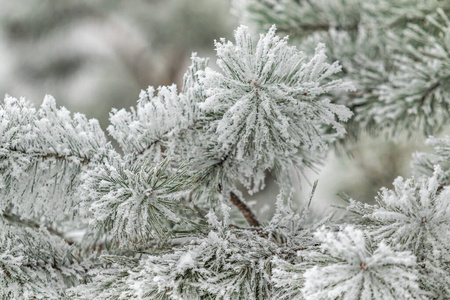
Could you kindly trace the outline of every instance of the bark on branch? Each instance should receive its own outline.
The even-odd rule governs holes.
[[[232,192],[230,194],[230,201],[236,206],[246,219],[250,226],[256,227],[260,227],[260,224],[256,217],[249,207],[241,200],[240,200],[238,196]]]

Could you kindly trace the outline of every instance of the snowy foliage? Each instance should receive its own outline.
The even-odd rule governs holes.
[[[258,229],[247,228],[245,229],[230,227],[229,206],[222,205],[223,222],[219,220],[216,214],[210,212],[207,216],[211,230],[203,237],[194,239],[183,247],[175,248],[173,253],[165,253],[159,256],[150,255],[138,262],[122,257],[107,257],[114,265],[106,269],[93,270],[90,275],[94,277],[91,284],[71,289],[70,293],[77,299],[89,299],[94,295],[96,299],[107,299],[113,295],[119,295],[119,299],[135,298],[140,299],[267,299],[276,293],[281,293],[282,289],[274,288],[272,277],[275,272],[273,266],[280,258],[293,259],[292,246],[301,244],[305,247],[313,246],[313,233],[317,226],[309,228],[304,214],[296,214],[290,209],[289,200],[285,202],[280,194],[278,208],[268,227]],[[284,219],[276,229],[273,224],[278,224],[280,219]],[[104,289],[113,282],[115,287]],[[283,224],[294,224],[287,229]],[[299,295],[300,289],[296,285],[295,290]]]
[[[183,224],[183,220],[174,212],[182,209],[183,205],[179,201],[182,196],[186,194],[189,187],[185,183],[183,171],[173,174],[168,173],[169,159],[154,166],[147,164],[142,165],[129,162],[121,162],[116,156],[110,161],[86,173],[81,188],[80,196],[83,202],[81,205],[90,221],[92,229],[101,233],[106,232],[113,242],[117,242],[123,247],[130,246],[129,243],[141,245],[146,243],[155,238],[164,239],[170,235],[169,223]]]
[[[114,293],[121,299],[135,298],[140,299],[267,299],[270,294],[270,261],[273,254],[277,249],[276,245],[255,231],[239,231],[227,229],[227,225],[218,221],[215,215],[209,214],[210,223],[216,227],[204,238],[196,239],[182,248],[176,249],[174,253],[169,253],[158,256],[150,256],[141,260],[137,266],[128,265],[128,273],[125,265],[116,262],[113,268],[100,271],[89,286],[71,290],[78,295],[75,299],[89,299],[93,296],[97,299],[109,299],[112,290],[101,288],[107,286],[109,282],[115,282]]]
[[[136,107],[111,111],[108,132],[119,145],[121,152],[114,150],[96,121],[57,107],[51,96],[37,110],[26,100],[7,97],[0,105],[0,299],[321,299],[448,299],[450,295],[450,233],[449,138],[428,140],[436,149],[436,154],[416,154],[414,167],[421,176],[416,179],[395,179],[392,189],[382,188],[373,206],[351,200],[347,210],[360,216],[315,218],[310,206],[313,196],[299,208],[292,199],[290,176],[293,170],[313,169],[327,153],[328,145],[347,137],[354,142],[361,130],[373,129],[394,134],[407,123],[407,129],[434,132],[445,124],[448,112],[448,2],[416,0],[417,10],[410,7],[407,1],[320,0],[316,1],[275,0],[241,2],[243,13],[269,30],[254,43],[249,29],[244,25],[235,30],[235,43],[221,39],[216,43],[218,72],[208,67],[208,60],[194,54],[180,89],[174,85],[147,89],[141,92]],[[251,193],[262,190],[267,173],[274,175],[281,191],[275,202],[275,215],[263,219],[244,201],[242,188]],[[282,33],[289,33],[304,52],[288,44],[288,38],[277,37],[274,22]],[[345,125],[354,112],[356,118]]]
[[[69,245],[62,239],[49,233],[46,229],[42,227],[37,229],[24,227],[13,223],[19,220],[12,220],[10,218],[0,221],[1,230],[0,237],[0,298],[5,299],[59,299],[64,298],[66,288],[75,285],[81,284],[86,278],[84,273],[89,264],[88,262],[84,267]]]
[[[442,168],[442,173],[438,179],[441,184],[446,186],[450,184],[450,165],[448,164],[450,161],[450,136],[445,136],[441,138],[430,137],[426,140],[426,144],[434,147],[435,153],[428,153],[420,152],[414,153],[413,157],[412,166],[418,176],[432,176],[434,171],[434,166],[438,165]]]
[[[450,36],[450,21],[442,10],[438,10],[438,15],[435,17],[430,15],[427,19],[431,28],[427,30],[415,24],[409,24],[408,28],[404,30],[402,38],[391,36],[392,40],[399,39],[398,44],[394,45],[393,64],[397,67],[397,71],[389,78],[390,83],[386,87],[382,87],[381,95],[382,107],[373,112],[375,120],[382,118],[394,123],[401,122],[406,123],[412,129],[421,128],[426,134],[436,132],[445,124],[449,116],[450,92],[447,81],[450,75],[450,52],[449,48]],[[436,35],[430,35],[430,31],[437,31]]]
[[[111,135],[119,142],[121,147],[125,153],[140,153],[146,150],[150,145],[155,144],[165,136],[169,131],[182,126],[185,121],[182,112],[184,108],[182,100],[179,98],[176,86],[173,85],[169,87],[159,87],[157,96],[154,95],[155,91],[153,87],[149,87],[148,90],[141,92],[136,110],[132,109],[130,113],[123,109],[119,111],[113,110],[111,117],[111,124],[108,129]],[[144,141],[148,142],[145,144],[140,144]],[[187,109],[190,106],[184,105]]]
[[[76,114],[72,117],[69,111],[63,108],[57,110],[54,98],[47,96],[38,111],[28,101],[7,96],[0,106],[0,194],[2,198],[0,205],[0,210],[14,213],[26,218],[40,218],[44,216],[48,221],[61,220],[73,214],[73,205],[79,202],[79,198],[73,193],[80,183],[80,174],[94,166],[111,147],[99,125],[97,120],[87,120],[83,114]]]
[[[189,98],[182,94],[178,94],[176,84],[168,87],[160,87],[156,97],[154,88],[150,87],[145,91],[141,92],[137,107],[128,112],[124,109],[118,111],[114,109],[111,114],[111,124],[108,128],[109,132],[119,143],[125,153],[134,155],[151,154],[157,161],[160,160],[166,148],[172,149],[171,145],[164,145],[170,143],[171,136],[175,136],[180,132],[192,125],[197,116],[195,104],[189,102]]]
[[[322,241],[321,249],[324,255],[318,259],[318,264],[304,272],[305,282],[303,292],[305,299],[385,299],[412,299],[419,295],[419,290],[417,282],[417,272],[412,268],[416,264],[414,255],[408,252],[396,252],[384,242],[374,245],[364,232],[350,227],[346,227],[337,233],[321,230],[316,233],[318,239]],[[298,255],[310,256],[311,254],[307,252]]]
[[[367,130],[371,133],[387,132],[392,135],[397,135],[405,129],[410,133],[417,129],[427,135],[439,131],[447,120],[449,91],[445,83],[448,71],[448,13],[450,6],[449,1],[439,1],[417,0],[412,1],[370,0],[339,0],[302,1],[292,0],[247,0],[236,2],[235,7],[243,22],[255,24],[262,29],[266,29],[276,23],[280,32],[290,35],[295,44],[311,53],[319,41],[325,43],[330,57],[341,61],[346,79],[351,79],[357,88],[357,92],[349,96],[336,93],[332,99],[337,103],[344,104],[354,112],[355,116],[348,130],[356,139],[360,131]]]
[[[442,173],[441,169],[437,167],[432,177],[417,182],[413,179],[404,180],[401,176],[394,181],[394,190],[390,190],[383,188],[377,199],[377,204],[372,206],[365,205],[366,212],[363,216],[373,221],[378,226],[372,233],[379,240],[384,239],[391,244],[404,250],[411,250],[414,254],[420,258],[427,258],[431,259],[435,256],[449,256],[450,244],[447,238],[447,234],[450,230],[450,190],[446,187],[441,187],[438,180]],[[358,208],[353,206],[349,206],[348,210],[358,210]]]
[[[382,189],[377,200],[377,204],[372,206],[354,202],[347,208],[352,211],[359,212],[366,218],[372,221],[371,235],[378,241],[383,240],[396,249],[410,251],[417,257],[417,261],[421,266],[420,270],[423,276],[422,283],[432,287],[430,291],[442,295],[447,295],[450,291],[450,243],[448,236],[450,229],[450,187],[442,187],[439,183],[439,179],[442,175],[441,169],[437,167],[432,177],[417,181],[410,179],[405,180],[399,176],[394,182],[394,190]]]
[[[341,68],[337,62],[330,65],[326,61],[324,45],[319,45],[314,56],[310,59],[294,47],[287,46],[287,39],[281,39],[275,35],[275,27],[271,28],[267,34],[261,36],[254,51],[250,34],[246,27],[240,26],[235,33],[236,44],[222,40],[216,43],[216,47],[218,59],[217,63],[223,73],[207,69],[201,79],[207,99],[199,106],[205,111],[206,117],[212,119],[211,130],[218,140],[217,151],[222,151],[226,157],[231,155],[243,167],[238,172],[251,179],[257,191],[266,170],[271,169],[276,165],[286,166],[291,165],[300,148],[323,151],[327,144],[321,126],[332,125],[340,137],[346,130],[337,121],[347,121],[352,115],[345,106],[334,104],[322,96],[334,92],[352,90],[351,84],[338,80],[327,80],[334,74],[340,72]]]
[[[326,31],[333,26],[342,30],[356,30],[358,25],[361,20],[362,2],[358,0],[340,0],[336,1],[324,0],[315,1],[275,0],[264,0],[260,1],[248,0],[242,1],[234,1],[236,6],[241,9],[235,12],[244,15],[243,23],[253,22],[262,28],[268,29],[272,24],[276,24],[281,33],[290,35],[295,38],[301,38],[318,30]]]

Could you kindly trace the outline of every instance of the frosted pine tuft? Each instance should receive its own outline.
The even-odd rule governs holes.
[[[216,43],[218,62],[222,74],[207,68],[201,80],[207,100],[199,105],[212,120],[211,132],[217,140],[219,149],[228,155],[232,154],[241,165],[240,172],[245,176],[255,178],[255,175],[272,168],[275,164],[292,165],[295,156],[302,149],[323,151],[327,146],[327,140],[323,135],[322,126],[331,124],[339,136],[346,132],[339,121],[346,121],[353,115],[345,106],[333,104],[325,97],[328,93],[352,90],[352,85],[347,82],[339,80],[330,80],[328,78],[342,69],[337,62],[330,64],[326,62],[325,46],[321,44],[317,47],[315,55],[310,59],[296,48],[287,45],[287,38],[281,38],[275,35],[275,25],[266,34],[261,36],[255,47],[247,27],[241,25],[235,32],[235,44],[223,39]],[[259,183],[253,183],[257,188]]]
[[[82,114],[71,114],[66,108],[56,108],[55,98],[46,96],[40,108],[36,110],[31,103],[22,98],[18,99],[7,96],[0,106],[0,198],[5,199],[0,202],[0,211],[17,214],[25,218],[40,218],[44,216],[49,222],[62,220],[73,214],[73,205],[80,202],[75,191],[80,183],[80,177],[82,173],[93,168],[112,148],[101,129],[97,120],[89,120]]]
[[[364,217],[374,222],[370,234],[378,241],[384,240],[395,249],[410,251],[417,256],[418,262],[421,266],[421,274],[424,278],[422,283],[433,286],[432,291],[438,295],[447,295],[450,291],[450,241],[448,237],[450,230],[450,188],[441,186],[438,180],[444,175],[440,167],[436,167],[432,177],[417,180],[413,178],[405,180],[400,177],[395,180],[393,190],[383,188],[377,199],[378,204],[371,206],[365,205]],[[355,201],[348,210],[362,211]]]
[[[10,218],[0,219],[0,299],[60,299],[64,298],[66,288],[70,286],[77,285],[82,283],[85,269],[78,256],[74,252],[72,248],[61,238],[51,234],[43,227],[37,229],[23,226],[16,226],[21,220]]]
[[[117,157],[113,157],[102,166],[96,168],[85,175],[83,185],[81,186],[82,210],[86,217],[90,218],[90,225],[94,233],[101,234],[105,231],[113,242],[118,242],[121,247],[133,247],[133,245],[151,243],[153,239],[165,239],[171,235],[170,224],[186,223],[176,213],[180,211],[188,209],[186,205],[180,202],[181,197],[188,192],[188,182],[183,178],[184,174],[182,170],[172,175],[168,169],[171,160],[167,159],[156,165],[151,165],[147,162],[143,165],[127,161],[123,162]]]
[[[447,233],[450,232],[450,189],[447,187],[442,188],[438,180],[442,173],[440,168],[436,167],[433,177],[424,180],[404,179],[400,177],[394,181],[394,190],[382,189],[378,199],[378,204],[372,208],[372,212],[365,217],[381,223],[381,227],[373,233],[380,239],[387,239],[391,244],[398,245],[403,249],[409,249],[414,251],[414,253],[420,257],[425,257],[439,249],[444,254],[450,250],[450,243],[448,242]]]
[[[193,105],[187,102],[187,98],[182,94],[178,94],[176,84],[168,87],[159,87],[156,94],[154,88],[150,87],[146,90],[141,92],[136,109],[132,108],[130,112],[124,109],[118,110],[114,109],[110,115],[111,124],[108,128],[109,133],[119,142],[121,147],[126,154],[139,155],[151,155],[156,161],[161,160],[161,145],[168,140],[170,136],[175,135],[177,131],[187,127],[192,121],[192,115]]]
[[[442,170],[442,174],[438,179],[440,184],[444,186],[450,184],[450,170],[448,162],[450,161],[450,136],[446,136],[439,138],[431,136],[426,140],[426,144],[432,146],[434,149],[434,153],[417,152],[413,154],[413,158],[412,165],[413,170],[418,177],[426,176],[427,177],[433,176],[434,170],[436,165],[439,165]]]
[[[322,243],[321,247],[324,257],[317,261],[317,265],[309,269],[304,273],[305,281],[303,291],[304,299],[337,299],[350,300],[359,299],[363,300],[378,299],[407,299],[420,298],[420,292],[417,281],[417,272],[413,268],[416,264],[414,255],[409,252],[396,252],[383,241],[377,245],[362,231],[349,226],[336,233],[324,229],[317,231],[316,236]],[[307,256],[312,255],[306,251],[298,254]]]

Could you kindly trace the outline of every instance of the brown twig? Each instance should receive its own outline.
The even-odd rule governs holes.
[[[6,269],[4,265],[1,265],[1,268],[6,275],[10,278],[11,278],[11,273]]]
[[[240,200],[238,196],[232,192],[230,194],[230,201],[236,206],[246,219],[250,226],[256,227],[260,227],[260,224],[256,217],[249,207],[241,200]]]

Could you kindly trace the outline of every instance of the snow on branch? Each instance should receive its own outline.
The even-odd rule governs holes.
[[[118,157],[112,157],[104,164],[86,173],[83,177],[84,181],[81,187],[82,211],[90,220],[91,231],[101,234],[105,233],[109,240],[118,243],[120,247],[131,247],[136,244],[148,244],[153,239],[165,240],[173,234],[172,230],[173,224],[177,224],[187,230],[186,226],[190,223],[186,218],[182,218],[178,213],[183,210],[190,209],[184,204],[180,203],[180,198],[187,195],[191,186],[182,169],[172,174],[168,169],[171,160],[167,159],[156,165],[136,163],[132,161],[124,161]]]
[[[85,268],[80,260],[69,245],[67,245],[63,239],[49,233],[45,228],[35,229],[10,224],[6,221],[0,220],[1,231],[0,232],[0,298],[5,299],[61,299],[65,297],[65,291],[67,287],[78,285],[87,279],[85,275]]]
[[[425,135],[437,132],[447,123],[449,117],[450,103],[450,94],[447,82],[450,77],[450,52],[449,48],[450,32],[450,21],[442,10],[438,10],[437,16],[427,16],[427,24],[430,28],[410,23],[401,36],[391,34],[390,38],[394,41],[392,58],[397,70],[390,75],[389,82],[381,87],[381,103],[371,111],[377,123],[383,126],[389,125],[395,130],[400,123],[407,124],[411,131],[418,129],[423,131]],[[430,32],[438,32],[431,35]]]
[[[377,245],[362,231],[349,226],[336,233],[325,230],[321,230],[316,233],[316,237],[322,241],[321,250],[324,256],[317,260],[317,265],[307,270],[304,274],[305,281],[303,291],[304,299],[343,299],[347,300],[356,299],[368,300],[373,299],[412,299],[421,293],[417,281],[418,277],[414,267],[416,263],[414,255],[409,252],[397,252],[383,242]],[[307,251],[298,254],[311,259],[315,259],[313,253]]]
[[[325,125],[332,125],[339,136],[346,132],[339,121],[346,121],[353,115],[345,106],[333,104],[323,96],[333,92],[353,90],[352,84],[341,80],[330,80],[328,78],[342,69],[337,62],[328,64],[324,45],[319,45],[312,59],[296,49],[287,45],[287,38],[281,39],[275,35],[275,27],[271,28],[267,34],[261,35],[255,49],[247,27],[241,26],[235,32],[236,44],[222,39],[216,43],[217,63],[222,72],[220,73],[207,68],[200,81],[203,86],[206,99],[200,106],[211,121],[209,133],[217,139],[216,151],[225,153],[239,164],[238,172],[249,179],[245,182],[250,189],[251,183],[256,191],[264,177],[264,171],[271,169],[276,165],[291,165],[300,149],[324,151],[327,147],[327,138],[321,128]]]
[[[47,96],[40,108],[36,110],[28,101],[7,96],[0,107],[0,195],[3,199],[0,205],[0,210],[14,213],[26,218],[35,218],[43,216],[50,221],[63,219],[72,214],[72,206],[79,201],[74,193],[79,184],[79,174],[101,160],[103,154],[112,149],[99,125],[97,120],[87,120],[83,114],[75,114],[71,116],[70,112],[64,108],[57,109],[53,97]]]
[[[432,177],[424,178],[419,180],[398,178],[393,182],[394,190],[383,188],[378,196],[376,205],[370,206],[366,205],[364,217],[374,223],[370,230],[371,234],[375,240],[379,241],[383,240],[396,249],[403,251],[409,251],[415,255],[420,266],[421,283],[426,286],[432,286],[431,290],[438,295],[444,295],[450,293],[450,241],[447,236],[450,231],[450,190],[449,186],[443,187],[439,182],[443,174],[441,169],[437,166]],[[356,202],[349,206],[349,210],[358,210]]]

